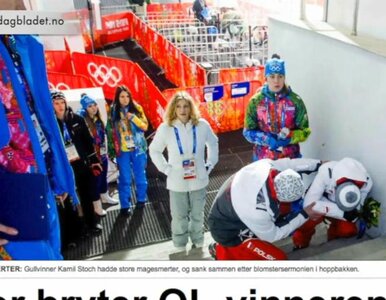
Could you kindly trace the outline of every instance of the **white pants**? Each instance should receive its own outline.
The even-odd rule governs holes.
[[[190,237],[192,243],[196,245],[202,245],[204,240],[203,230],[206,189],[205,187],[204,189],[188,192],[178,192],[170,191],[170,204],[172,220],[171,226],[173,243],[175,247],[182,247],[187,245],[189,237]]]

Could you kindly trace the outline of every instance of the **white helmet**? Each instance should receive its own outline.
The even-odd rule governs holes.
[[[301,178],[300,174],[291,169],[286,170],[281,172],[275,177],[274,181],[274,185],[278,200],[282,202],[292,202],[297,200],[303,197],[304,191],[304,184]]]
[[[354,183],[350,182],[346,182],[339,185],[338,186],[336,190],[336,194],[335,199],[336,203],[341,210],[346,211],[350,211],[356,208],[360,202],[361,198],[360,190]]]

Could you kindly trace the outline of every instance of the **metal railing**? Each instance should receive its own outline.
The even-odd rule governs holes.
[[[197,20],[193,21],[191,20],[176,18],[168,21],[152,19],[148,24],[156,30],[197,63],[205,65],[206,69],[212,74],[207,77],[219,78],[213,74],[218,74],[217,70],[224,68],[233,68],[246,67],[263,64],[265,63],[268,54],[267,27],[263,26],[246,27],[241,24],[232,24],[233,28],[229,28],[229,23],[225,26],[220,27],[222,32],[218,31],[217,27],[213,26],[208,26]]]

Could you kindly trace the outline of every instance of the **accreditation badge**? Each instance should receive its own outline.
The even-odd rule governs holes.
[[[183,163],[184,179],[184,180],[195,179],[196,177],[196,171],[195,160],[193,159],[186,159],[188,160],[183,160],[182,165]]]
[[[106,145],[105,147],[104,145],[100,147],[100,156],[103,156],[107,154],[107,150]]]
[[[80,157],[76,149],[74,143],[73,145],[72,143],[68,145],[67,144],[65,148],[68,160],[70,161],[70,163],[80,159]]]
[[[126,135],[125,138],[125,145],[127,149],[134,148],[135,146],[134,140],[132,135]]]
[[[31,118],[36,132],[38,137],[41,148],[43,151],[44,154],[49,148],[49,145],[44,133],[42,129],[35,113],[31,115]]]

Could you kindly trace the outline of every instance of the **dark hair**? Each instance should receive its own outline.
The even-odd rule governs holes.
[[[277,58],[275,59],[280,59],[281,58],[280,55],[276,54],[278,53],[273,53],[275,54],[272,54],[271,58],[273,59]]]
[[[121,85],[116,88],[114,99],[113,107],[114,115],[113,114],[112,119],[115,123],[116,122],[120,120],[120,113],[119,113],[121,106],[119,99],[121,93],[124,92],[128,93],[130,100],[128,106],[128,111],[131,113],[135,114],[139,114],[139,112],[136,107],[134,103],[134,101],[132,97],[132,93],[130,91],[125,85]]]

